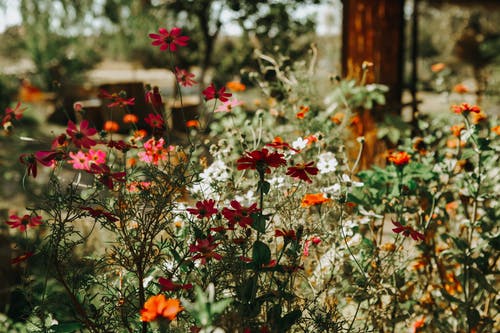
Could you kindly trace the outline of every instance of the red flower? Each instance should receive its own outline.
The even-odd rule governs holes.
[[[88,126],[89,124],[87,120],[83,120],[80,125],[80,129],[78,131],[76,124],[69,120],[66,131],[69,136],[70,136],[72,141],[77,148],[85,147],[83,148],[90,148],[96,145],[96,141],[95,141],[89,137],[97,133],[97,130],[94,128],[89,128]]]
[[[396,233],[401,233],[406,237],[410,236],[416,241],[420,240],[424,240],[425,238],[423,234],[418,232],[411,227],[409,226],[404,226],[399,222],[392,221],[392,223],[397,227],[392,229],[392,231]]]
[[[218,211],[215,207],[215,200],[211,199],[207,200],[199,201],[196,204],[196,208],[188,208],[187,211],[201,219],[205,217],[209,218],[213,215],[218,213]]]
[[[19,161],[23,164],[27,166],[27,172],[28,176],[32,175],[35,179],[37,175],[37,161],[34,154],[21,154],[19,157]]]
[[[193,253],[197,253],[191,258],[194,260],[200,259],[203,265],[208,260],[213,259],[217,260],[221,260],[222,256],[214,251],[219,244],[214,241],[213,236],[209,235],[204,239],[197,239],[195,244],[190,245],[189,251]]]
[[[148,36],[153,39],[152,45],[156,46],[160,46],[160,50],[164,51],[168,49],[169,51],[174,52],[177,50],[177,46],[183,47],[186,46],[189,39],[189,37],[185,36],[181,36],[181,29],[177,27],[173,27],[170,32],[164,28],[159,28],[159,34],[154,34],[152,33]]]
[[[165,295],[159,294],[161,295],[152,296],[146,301],[143,307],[140,311],[141,321],[144,322],[151,322],[156,320],[160,317],[161,318],[165,318],[171,321],[175,319],[178,313],[182,311],[183,309],[179,300],[177,299],[166,299]]]
[[[167,279],[162,277],[160,277],[158,281],[159,285],[160,284],[162,292],[163,291],[167,291],[171,292],[172,291],[183,290],[187,290],[192,289],[193,285],[191,284],[180,284],[174,283],[171,279]]]
[[[295,231],[293,230],[276,229],[275,232],[275,237],[283,237],[285,241],[286,242],[292,240],[296,240],[297,238]]]
[[[278,167],[282,165],[286,165],[286,160],[282,157],[285,155],[275,152],[271,153],[264,147],[261,151],[257,150],[250,152],[246,152],[246,156],[242,157],[237,160],[237,169],[240,170],[249,169],[256,170],[260,172],[271,173],[270,167]]]
[[[226,87],[222,87],[217,91],[213,83],[211,83],[209,87],[208,87],[202,92],[205,97],[205,100],[208,101],[212,99],[218,99],[222,102],[227,102],[232,95],[231,93],[226,93]]]
[[[411,158],[409,154],[403,151],[396,151],[398,152],[393,152],[388,156],[388,160],[391,164],[392,163],[397,166],[404,166],[408,164]]]
[[[460,105],[453,105],[452,108],[453,111],[458,114],[464,114],[466,115],[472,112],[473,113],[479,113],[481,112],[480,108],[476,105],[470,105],[467,103],[463,103]]]
[[[163,103],[161,95],[157,86],[155,86],[152,91],[148,89],[145,95],[146,102],[151,104],[156,108],[161,108],[163,105]]]
[[[225,207],[222,211],[222,215],[229,221],[230,229],[234,229],[234,225],[237,223],[244,228],[252,224],[253,220],[251,216],[252,213],[255,213],[261,210],[257,208],[257,204],[255,203],[248,207],[243,207],[237,200],[233,200],[229,203],[233,209]]]
[[[41,224],[42,224],[42,217],[40,216],[33,216],[26,214],[22,217],[20,217],[16,215],[12,215],[9,217],[9,221],[5,222],[8,224],[13,228],[19,228],[20,231],[23,232],[27,229],[28,225],[30,227],[35,227]]]
[[[120,220],[112,214],[100,208],[94,208],[96,209],[89,207],[79,207],[83,210],[84,210],[88,211],[91,216],[95,218],[104,217],[110,222],[116,222]]]
[[[11,260],[11,264],[17,264],[24,261],[28,259],[32,256],[33,256],[34,252],[27,252],[19,256],[12,259]]]
[[[162,129],[165,123],[161,115],[157,114],[150,113],[144,120],[148,125],[152,128]]]
[[[300,151],[296,149],[291,146],[286,142],[283,141],[281,137],[278,136],[274,138],[273,142],[266,144],[266,146],[275,148],[276,149],[280,149],[287,150],[289,149],[295,152],[299,152]]]
[[[120,93],[110,93],[103,89],[101,89],[100,92],[99,97],[111,100],[112,102],[106,106],[109,108],[116,107],[125,107],[128,105],[133,106],[135,103],[135,98],[131,98],[127,99],[125,95],[125,92],[121,91]]]
[[[176,77],[177,82],[184,87],[190,87],[197,84],[197,83],[194,79],[195,75],[191,73],[184,69],[180,69],[176,66],[175,69],[174,73]]]
[[[110,140],[107,145],[108,147],[117,149],[118,150],[124,152],[126,152],[132,148],[137,148],[137,146],[133,145],[127,143],[122,140],[114,141],[115,140]]]
[[[114,185],[113,180],[120,182],[125,182],[126,172],[116,172],[112,173],[109,167],[105,164],[92,164],[88,172],[90,173],[99,175],[98,179],[100,182],[108,187],[108,189],[113,190]]]
[[[288,168],[286,175],[303,180],[309,183],[312,183],[312,181],[309,177],[308,174],[313,175],[317,175],[319,170],[317,169],[319,168],[312,166],[314,165],[314,161],[312,161],[306,164],[302,163]]]

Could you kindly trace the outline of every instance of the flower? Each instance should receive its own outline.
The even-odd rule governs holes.
[[[303,106],[302,104],[299,108],[300,111],[296,114],[296,118],[300,119],[304,119],[305,115],[308,113],[310,108],[307,106]]]
[[[474,113],[472,114],[472,118],[471,120],[473,124],[478,124],[484,120],[486,120],[488,118],[487,114],[482,111],[478,112],[480,113]]]
[[[216,243],[211,235],[209,235],[204,239],[197,239],[195,244],[190,244],[189,251],[193,253],[198,253],[191,258],[194,260],[201,259],[201,264],[206,264],[206,261],[211,259],[220,260],[222,259],[222,256],[214,251],[217,247],[219,243]]]
[[[101,208],[81,207],[79,207],[83,210],[86,210],[93,217],[97,219],[97,218],[104,217],[110,222],[116,222],[120,220],[115,216],[109,212],[106,211]]]
[[[227,83],[226,82],[226,87],[230,90],[234,92],[242,92],[246,90],[246,85],[238,81],[231,81]]]
[[[144,143],[144,147],[145,151],[139,152],[138,155],[140,160],[147,163],[151,163],[158,166],[159,161],[163,161],[167,159],[167,153],[175,148],[172,146],[167,147],[169,148],[164,148],[164,143],[165,143],[163,138],[156,140],[155,138],[151,138]]]
[[[143,120],[152,128],[155,128],[162,129],[165,123],[161,115],[159,114],[157,114],[149,113],[147,117]]]
[[[338,161],[336,160],[335,155],[331,152],[326,152],[321,154],[318,156],[319,162],[318,160],[317,166],[319,173],[324,174],[328,173],[333,172],[335,171],[338,164]]]
[[[236,99],[232,99],[225,102],[223,102],[223,104],[218,106],[214,111],[215,112],[231,112],[234,107],[237,106],[242,105],[243,103],[243,102]]]
[[[138,122],[139,119],[138,118],[135,114],[128,113],[123,116],[123,123],[127,124],[130,123],[134,124]]]
[[[199,128],[200,126],[200,124],[198,120],[190,120],[186,121],[186,127],[191,128]]]
[[[445,69],[446,65],[443,63],[436,63],[431,66],[431,71],[435,73],[436,73],[440,72]]]
[[[317,175],[319,171],[317,167],[313,166],[314,165],[314,161],[312,161],[308,163],[302,163],[294,165],[296,166],[289,167],[286,173],[286,175],[303,180],[309,183],[312,183],[312,181],[307,174],[312,175]]]
[[[233,209],[225,207],[222,211],[222,215],[229,221],[230,229],[234,229],[234,225],[238,223],[241,227],[245,228],[253,223],[252,214],[260,211],[256,203],[252,204],[251,206],[247,207],[242,206],[237,200],[231,200],[230,205]]]
[[[190,87],[197,84],[198,83],[194,80],[195,74],[191,73],[184,69],[180,69],[177,67],[175,67],[174,75],[175,75],[177,81],[181,86],[186,87]]]
[[[330,120],[334,123],[338,125],[339,124],[341,124],[345,116],[345,114],[341,112],[338,112],[331,116]]]
[[[151,104],[156,108],[161,108],[163,107],[163,103],[161,95],[157,86],[154,86],[152,90],[151,91],[149,86],[148,89],[145,95],[146,102]]]
[[[283,157],[284,155],[280,153],[276,152],[270,153],[265,147],[261,150],[257,150],[250,152],[246,152],[246,156],[242,157],[237,160],[237,169],[240,170],[249,169],[256,170],[260,172],[271,173],[270,167],[276,168],[282,165],[286,165],[286,161]]]
[[[471,105],[467,103],[463,103],[459,105],[454,105],[453,104],[452,109],[454,113],[467,115],[472,112],[473,113],[479,113],[481,112],[480,108],[476,105]]]
[[[167,279],[162,277],[160,277],[158,281],[159,285],[160,284],[162,292],[163,291],[167,291],[171,292],[172,291],[183,290],[187,290],[192,289],[193,285],[189,283],[190,284],[180,284],[174,283],[171,279]]]
[[[71,159],[67,162],[70,164],[72,164],[74,169],[79,170],[89,170],[90,168],[88,156],[81,150],[76,153],[70,152],[69,151],[69,155]]]
[[[222,102],[227,102],[232,95],[231,93],[227,93],[225,92],[226,88],[222,87],[217,91],[213,83],[211,83],[209,87],[202,91],[203,95],[205,96],[205,100],[208,101],[212,99],[218,99]]]
[[[106,131],[112,133],[117,132],[119,129],[119,125],[118,123],[114,121],[109,120],[105,122],[103,128]]]
[[[495,126],[491,128],[492,132],[493,132],[497,135],[500,135],[500,126]]]
[[[467,93],[469,90],[465,85],[460,83],[461,84],[458,84],[453,87],[453,91],[457,93],[462,94]]]
[[[452,134],[456,137],[460,138],[461,132],[465,129],[465,125],[463,123],[461,124],[451,126],[450,130]]]
[[[113,190],[114,185],[113,180],[120,182],[125,182],[126,172],[111,172],[111,171],[108,165],[104,164],[99,165],[95,164],[91,164],[91,165],[88,171],[93,174],[99,175],[98,179],[100,182],[108,187],[108,189]]]
[[[20,154],[19,159],[20,163],[26,165],[27,167],[27,174],[28,176],[32,175],[35,179],[37,175],[37,159],[36,159],[34,154]]]
[[[420,317],[422,318],[418,319],[413,323],[412,328],[412,333],[416,333],[421,332],[421,327],[422,329],[425,325],[425,317]]]
[[[218,211],[215,207],[216,202],[212,199],[207,200],[199,201],[196,204],[196,208],[187,208],[187,211],[201,219],[205,217],[209,218],[213,215],[218,213]]]
[[[422,233],[418,232],[411,227],[409,226],[405,226],[403,225],[399,222],[392,221],[393,225],[396,227],[391,230],[396,233],[401,233],[406,237],[410,236],[416,241],[425,239],[424,235]]]
[[[101,89],[100,92],[99,97],[111,100],[112,102],[106,106],[109,108],[116,107],[125,107],[128,105],[133,106],[135,103],[135,98],[126,98],[126,94],[124,91],[120,91],[120,93],[110,93],[103,89]]]
[[[185,36],[181,36],[181,28],[174,27],[169,31],[164,28],[159,28],[158,33],[160,34],[156,34],[152,33],[148,36],[153,39],[152,45],[156,46],[160,46],[160,50],[163,51],[168,50],[172,52],[176,51],[178,46],[181,47],[187,46],[187,43],[190,37]]]
[[[78,129],[75,123],[74,124],[70,119],[67,126],[66,133],[70,136],[72,141],[74,145],[78,148],[84,147],[85,148],[89,148],[96,145],[96,141],[95,141],[89,137],[96,134],[97,130],[94,128],[88,128],[89,124],[87,120],[83,120],[80,124],[80,128]]]
[[[140,311],[141,321],[144,322],[150,322],[155,321],[158,317],[167,319],[170,321],[174,320],[179,312],[181,312],[183,309],[178,299],[167,299],[163,294],[159,294],[161,295],[152,296],[146,301],[143,307]]]
[[[389,162],[395,165],[400,167],[404,166],[408,164],[411,158],[409,154],[403,151],[397,151],[389,154],[388,159]]]
[[[11,263],[12,265],[17,264],[24,261],[28,259],[34,255],[34,252],[27,252],[17,257],[11,259]]]
[[[297,151],[299,151],[305,148],[306,148],[309,143],[309,141],[300,137],[293,141],[291,145]]]
[[[289,242],[291,240],[296,240],[297,238],[295,230],[291,229],[290,230],[280,229],[276,229],[275,232],[275,237],[283,237],[285,241],[285,242]]]
[[[87,154],[89,163],[101,164],[105,162],[106,160],[106,152],[105,152],[101,150],[96,150],[90,149]]]
[[[316,193],[312,194],[306,194],[303,198],[301,202],[301,207],[309,207],[322,204],[323,203],[331,201],[332,200],[326,197],[325,197],[323,193]]]
[[[281,137],[277,136],[276,136],[271,143],[266,144],[266,146],[275,148],[276,149],[280,149],[287,150],[289,149],[295,152],[300,152],[289,145],[288,143],[283,141]]]
[[[9,216],[9,220],[6,223],[12,227],[10,228],[19,228],[20,231],[23,232],[29,227],[35,227],[41,224],[42,224],[42,217],[40,216],[33,216],[26,214],[22,217],[13,214]]]

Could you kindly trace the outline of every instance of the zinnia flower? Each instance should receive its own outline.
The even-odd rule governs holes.
[[[261,151],[257,150],[250,152],[246,152],[246,156],[242,157],[237,160],[237,169],[240,170],[249,169],[256,170],[260,172],[271,173],[270,166],[275,168],[286,164],[286,160],[282,157],[285,155],[275,152],[271,153],[264,147]]]
[[[332,200],[326,197],[325,197],[323,193],[316,193],[312,194],[306,194],[303,198],[301,202],[301,207],[309,207],[322,204],[323,203],[331,201]]]
[[[218,99],[222,102],[227,102],[232,95],[231,93],[226,93],[226,88],[222,87],[217,91],[213,83],[211,83],[209,87],[208,87],[202,92],[205,97],[205,100],[208,101],[212,99]]]
[[[181,36],[181,28],[173,27],[170,32],[164,28],[159,28],[158,33],[160,34],[156,34],[152,33],[148,36],[153,39],[152,45],[156,46],[160,46],[160,50],[163,51],[168,50],[172,52],[176,51],[178,46],[181,47],[187,46],[187,43],[190,37],[185,36]]]
[[[404,166],[408,164],[411,158],[409,154],[403,151],[398,151],[396,152],[392,152],[388,157],[388,161],[393,164],[400,167]]]
[[[286,175],[303,180],[309,183],[312,183],[312,181],[307,174],[312,175],[317,175],[319,171],[317,167],[313,166],[314,165],[314,161],[310,161],[312,162],[306,163],[296,164],[295,166],[289,167],[286,173]]]
[[[144,322],[151,322],[156,320],[159,318],[165,318],[171,321],[175,319],[178,313],[182,311],[183,309],[178,299],[167,299],[164,294],[159,294],[161,295],[152,296],[145,302],[144,306],[140,311],[141,318],[140,320]]]
[[[33,216],[26,214],[22,217],[15,215],[11,215],[6,223],[12,227],[10,228],[19,228],[20,231],[23,232],[29,227],[35,227],[41,224],[42,224],[42,217],[40,216]]]
[[[452,108],[453,111],[458,114],[462,114],[467,115],[472,112],[473,113],[479,113],[481,112],[480,108],[476,105],[471,105],[467,103],[463,103],[460,105],[453,105]]]

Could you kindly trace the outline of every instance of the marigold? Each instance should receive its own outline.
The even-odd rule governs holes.
[[[108,132],[113,133],[117,132],[119,129],[119,125],[118,123],[114,121],[109,120],[104,123],[103,129]]]
[[[403,151],[396,151],[398,152],[393,152],[388,156],[388,160],[391,164],[392,163],[397,166],[404,166],[408,164],[411,158],[409,154]]]
[[[246,90],[246,85],[238,81],[231,81],[226,84],[226,87],[230,90],[234,92],[242,92]]]
[[[323,193],[316,193],[312,194],[306,194],[303,198],[301,202],[301,207],[305,207],[304,208],[322,204],[326,202],[328,202],[332,200],[326,197],[325,197]]]
[[[125,114],[123,117],[123,122],[127,124],[129,123],[133,123],[134,124],[138,122],[138,117],[134,114],[132,114],[128,113],[130,114]]]
[[[161,295],[152,296],[145,302],[144,306],[140,311],[141,318],[140,320],[144,322],[151,322],[156,320],[159,318],[165,318],[171,321],[175,319],[178,313],[182,311],[183,309],[178,299],[167,299],[164,295],[160,294]]]

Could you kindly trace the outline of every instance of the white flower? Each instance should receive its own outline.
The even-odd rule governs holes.
[[[340,196],[341,192],[341,184],[340,186],[339,182],[328,187],[322,188],[321,191],[322,192],[328,196],[331,197],[336,197]]]
[[[286,185],[285,178],[285,177],[280,176],[276,176],[268,180],[271,186],[271,188],[281,188],[285,186]]]
[[[218,159],[217,159],[207,168],[200,174],[201,179],[210,182],[214,181],[218,182],[222,182],[228,180],[230,177],[227,166],[226,165],[222,160]]]
[[[298,150],[302,150],[302,149],[306,148],[307,144],[308,144],[308,140],[300,137],[293,141],[291,145],[294,149]]]
[[[336,159],[334,154],[330,152],[326,152],[321,154],[317,157],[319,158],[317,165],[317,169],[318,168],[320,173],[323,174],[335,171],[338,164],[338,162]]]
[[[342,176],[342,180],[349,188],[350,186],[357,187],[361,187],[365,184],[364,183],[355,181],[352,181],[349,176],[350,175],[344,174]]]

